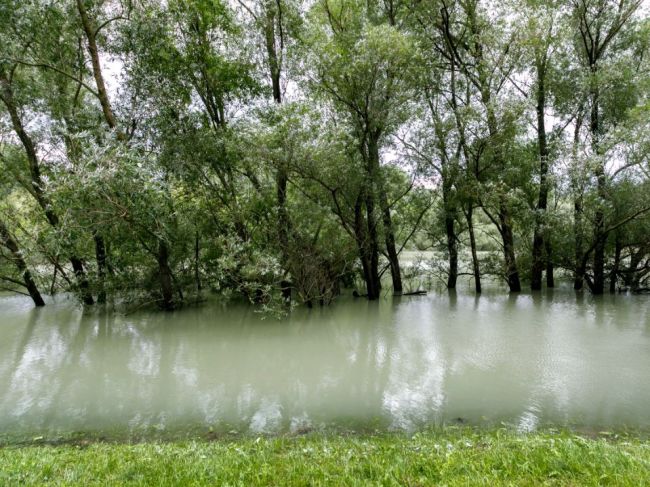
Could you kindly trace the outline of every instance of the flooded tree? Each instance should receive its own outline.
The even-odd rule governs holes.
[[[0,2],[0,142],[3,288],[29,294],[39,306],[45,293],[70,292],[86,305],[116,301],[156,305],[167,311],[204,298],[206,291],[241,295],[269,309],[287,309],[287,304],[327,304],[342,292],[377,300],[388,286],[395,296],[440,283],[453,290],[467,277],[478,294],[492,280],[515,294],[525,285],[535,291],[571,279],[576,290],[642,292],[648,285],[650,202],[648,198],[650,138],[649,23],[639,0],[582,0],[569,3],[483,0],[422,2],[376,1],[223,0],[157,1],[34,0]],[[428,262],[421,266],[410,255],[420,252]]]

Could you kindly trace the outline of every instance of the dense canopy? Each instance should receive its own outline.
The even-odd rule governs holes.
[[[648,290],[650,281],[650,6],[639,0],[183,0],[0,0],[0,289],[29,294],[37,306],[45,303],[43,295],[71,291],[86,305],[114,300],[152,304],[169,311],[210,291],[239,294],[270,307],[289,303],[326,304],[346,289],[371,299],[441,284],[453,290],[465,276],[478,293],[486,279],[506,284],[510,292],[554,286],[562,278],[593,293]],[[424,250],[425,261],[404,257]]]

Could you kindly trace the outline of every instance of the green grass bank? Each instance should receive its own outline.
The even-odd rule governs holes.
[[[249,438],[164,442],[124,443],[84,442],[55,445],[10,445],[0,448],[0,485],[183,485],[487,485],[628,485],[633,486],[650,485],[650,440],[629,436],[606,435],[586,437],[566,432],[544,432],[521,434],[507,430],[482,431],[465,428],[452,428],[409,436],[397,434],[362,435],[309,435],[293,437]]]

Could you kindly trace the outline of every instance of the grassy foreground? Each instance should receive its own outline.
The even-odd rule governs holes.
[[[30,446],[7,446],[0,448],[0,485],[291,485],[617,485],[650,485],[650,441],[630,438],[590,439],[566,433],[549,432],[520,435],[507,430],[481,431],[466,429],[446,429],[439,432],[421,433],[411,437],[396,434],[336,436],[309,435],[300,437],[248,438],[139,444],[91,443],[86,445]]]

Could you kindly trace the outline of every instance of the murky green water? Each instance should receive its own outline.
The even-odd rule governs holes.
[[[0,434],[56,434],[75,431],[120,430],[130,432],[144,430],[165,431],[188,426],[246,433],[297,431],[331,427],[405,429],[409,431],[443,423],[494,424],[507,423],[526,430],[552,425],[593,429],[626,428],[650,430],[650,299],[640,296],[578,297],[569,291],[552,294],[509,296],[504,294],[412,297],[370,304],[362,300],[342,300],[328,309],[298,310],[285,320],[263,319],[248,306],[211,304],[170,314],[143,312],[128,315],[82,310],[66,299],[35,311],[24,298],[0,297]]]

